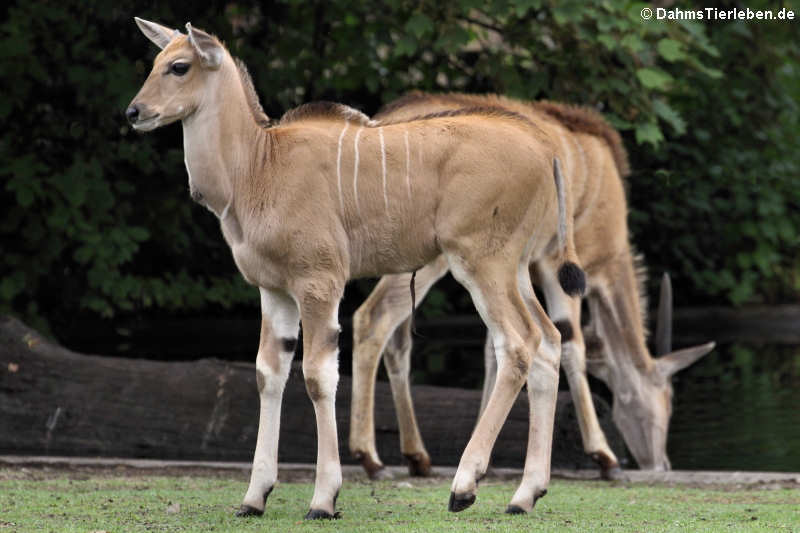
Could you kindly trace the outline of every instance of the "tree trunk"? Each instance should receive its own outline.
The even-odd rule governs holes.
[[[171,459],[250,460],[255,446],[259,408],[254,365],[207,359],[188,362],[168,362],[79,354],[52,343],[14,318],[0,316],[0,453],[133,457]],[[480,403],[481,391],[416,385],[413,390],[420,428],[435,465],[456,465],[473,429]],[[313,407],[306,393],[298,363],[292,371],[284,394],[279,455],[280,461],[314,463],[316,456],[316,436]],[[594,467],[583,454],[578,427],[568,392],[559,394],[552,459],[554,467]],[[495,446],[493,465],[522,467],[528,434],[528,410],[526,394],[520,394]],[[376,390],[376,421],[379,452],[386,464],[401,464],[397,426],[388,383],[378,382]],[[337,421],[343,462],[354,462],[347,451],[351,379],[342,375],[337,392]],[[602,399],[594,397],[601,423],[615,452],[622,456],[624,451],[621,438],[610,421],[610,409]]]

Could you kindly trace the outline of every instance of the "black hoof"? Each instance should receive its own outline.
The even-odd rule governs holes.
[[[510,504],[506,509],[505,513],[513,515],[526,514],[527,512],[522,508],[514,504]],[[547,489],[543,489],[543,490],[534,495],[531,510],[535,507],[537,501],[541,498],[547,494]]]
[[[246,504],[242,504],[235,514],[235,516],[239,517],[252,516],[263,516],[263,509],[261,510],[255,508]],[[266,502],[274,487],[270,487],[263,495],[263,499],[264,509],[266,506]]]
[[[235,514],[236,517],[259,516],[263,516],[263,510],[260,510],[248,505],[242,504]]]
[[[451,493],[448,508],[449,512],[459,512],[464,510],[471,506],[475,501],[477,497],[473,494],[468,494],[458,495],[452,492]]]
[[[338,519],[342,516],[340,512],[336,512],[333,514],[326,512],[328,511],[311,509],[305,516],[305,520],[329,520]]]

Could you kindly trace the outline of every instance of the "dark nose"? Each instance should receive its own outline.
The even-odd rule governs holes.
[[[136,105],[132,105],[126,110],[125,114],[129,122],[133,124],[137,122],[139,115],[139,110]]]

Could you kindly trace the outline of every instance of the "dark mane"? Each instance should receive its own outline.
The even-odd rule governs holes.
[[[257,124],[262,127],[268,127],[270,122],[261,105],[251,77],[244,63],[239,58],[233,58],[238,71],[245,93],[247,102],[250,109]]]
[[[384,118],[384,116],[392,113],[397,110],[407,106],[426,101],[433,101],[436,95],[433,95],[419,91],[412,91],[407,93],[395,100],[381,107],[377,113],[372,118],[376,120],[380,120]]]
[[[572,132],[583,133],[595,136],[604,140],[611,150],[614,161],[620,176],[624,178],[629,175],[630,171],[628,160],[628,156],[618,132],[612,127],[608,123],[602,115],[591,108],[548,101],[530,102],[531,107],[548,115],[555,119]]]
[[[319,101],[305,104],[286,112],[281,118],[279,124],[283,125],[303,120],[318,119],[347,120],[356,122],[360,124],[369,124],[370,118],[362,112],[343,104],[326,101]]]
[[[387,125],[428,120],[432,119],[465,116],[482,116],[511,119],[523,123],[527,126],[537,128],[535,124],[526,117],[520,114],[501,107],[493,106],[473,106],[459,109],[442,111],[421,115],[407,119],[403,119],[396,121],[389,120],[380,122],[380,125]],[[416,100],[423,100],[421,98]]]

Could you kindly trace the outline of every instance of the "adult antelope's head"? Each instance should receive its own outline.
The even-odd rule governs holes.
[[[606,382],[613,394],[612,417],[626,444],[641,469],[662,471],[672,468],[667,453],[667,439],[669,423],[672,412],[672,399],[673,391],[671,379],[675,373],[691,365],[714,348],[713,342],[676,351],[671,351],[671,332],[672,296],[669,278],[665,273],[662,283],[658,314],[656,336],[656,353],[661,357],[651,358],[645,346],[638,346],[623,324],[616,324],[614,319],[615,313],[609,309],[591,308],[591,323],[587,326],[586,337],[587,367],[591,374]],[[594,307],[607,305],[601,296],[595,300]]]
[[[191,116],[214,91],[213,79],[218,72],[225,58],[224,48],[216,38],[186,23],[187,34],[135,17],[136,24],[147,37],[162,50],[155,59],[152,70],[139,92],[126,110],[126,116],[133,128],[139,131],[147,131]]]

